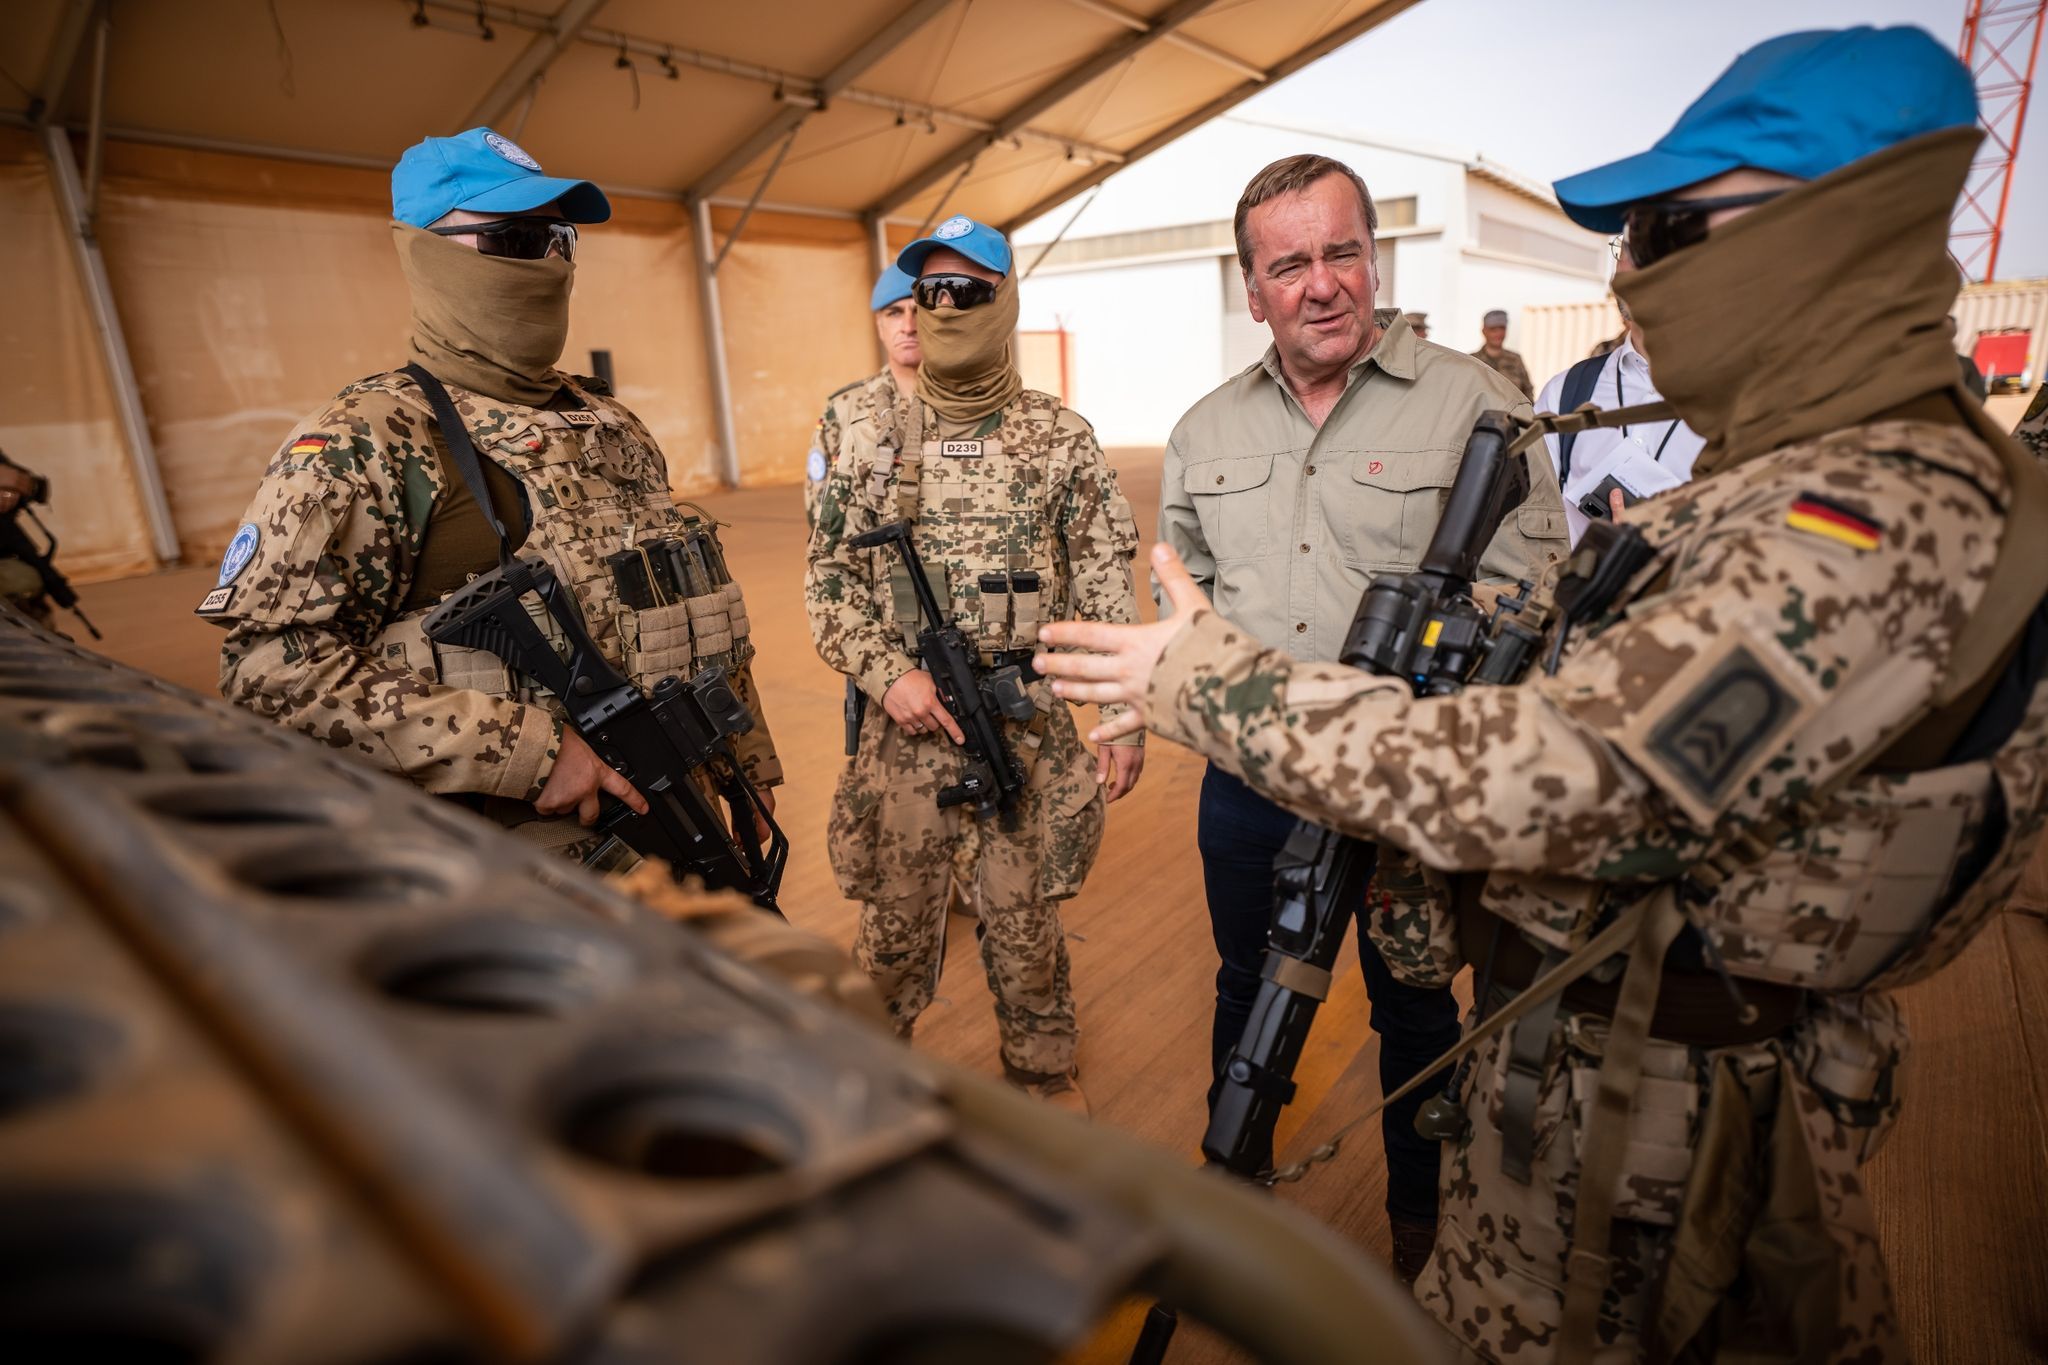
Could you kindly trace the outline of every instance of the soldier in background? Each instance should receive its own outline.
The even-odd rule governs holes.
[[[938,593],[993,668],[1030,659],[1039,621],[1065,617],[1126,622],[1138,619],[1130,564],[1137,542],[1135,522],[1089,425],[1052,396],[1024,389],[1011,350],[1019,309],[1010,246],[993,228],[956,216],[902,251],[897,265],[918,278],[914,297],[923,361],[912,405],[876,405],[844,427],[841,451],[826,480],[810,548],[806,595],[814,640],[824,660],[860,685],[871,704],[834,800],[828,845],[842,892],[862,903],[854,956],[880,988],[898,1032],[907,1038],[933,997],[943,959],[946,887],[958,844],[971,847],[983,962],[995,1003],[1005,1075],[1012,1084],[1069,1109],[1087,1112],[1076,1078],[1077,1024],[1058,902],[1078,892],[1099,848],[1106,805],[1138,781],[1144,750],[1127,742],[1088,755],[1067,708],[1026,668],[1036,715],[1028,722],[1001,719],[1005,740],[1030,777],[1011,821],[979,821],[964,807],[938,808],[936,793],[958,780],[960,730],[913,651],[920,624],[906,568],[889,549],[852,550],[846,540],[881,525],[909,519]]]
[[[1859,1168],[1884,1138],[1902,1103],[1907,1035],[1893,992],[1953,961],[2006,900],[2048,821],[2048,662],[2036,646],[2048,622],[2048,474],[1964,390],[1941,320],[1959,286],[1946,246],[1950,215],[1981,138],[1971,74],[1925,31],[1905,27],[1788,34],[1746,52],[1649,152],[1558,182],[1557,199],[1581,227],[1625,234],[1638,269],[1616,279],[1657,360],[1660,389],[1707,442],[1691,482],[1631,511],[1622,536],[1592,536],[1536,605],[1597,603],[1568,635],[1555,674],[1417,700],[1407,681],[1288,658],[1217,615],[1163,547],[1153,561],[1177,610],[1155,627],[1053,625],[1046,642],[1104,651],[1041,658],[1069,701],[1141,703],[1156,729],[1209,755],[1301,815],[1361,838],[1393,839],[1435,867],[1467,875],[1455,916],[1434,929],[1492,977],[1443,1172],[1443,1218],[1418,1297],[1473,1353],[1512,1365],[1599,1360],[1903,1361],[1904,1348]],[[1498,1008],[1551,965],[1574,985],[1515,1020]],[[1620,949],[1630,960],[1619,983],[1593,971]],[[1756,364],[1760,336],[1799,365]],[[1145,719],[1129,712],[1091,737],[1110,739]]]
[[[1504,310],[1491,310],[1484,315],[1482,327],[1483,344],[1481,348],[1470,354],[1503,376],[1527,397],[1533,397],[1534,392],[1527,367],[1519,353],[1505,348],[1505,339],[1508,328],[1508,316]]]
[[[1410,312],[1403,315],[1413,336],[1418,340],[1428,340],[1427,314],[1423,312]]]
[[[887,360],[882,371],[837,389],[828,398],[807,457],[804,499],[807,532],[815,527],[817,504],[828,473],[838,458],[844,428],[881,404],[903,405],[913,401],[921,356],[911,295],[913,280],[893,262],[882,271],[872,290],[870,303],[877,334]]]
[[[882,371],[836,390],[828,399],[808,455],[804,491],[807,532],[815,529],[818,502],[829,470],[838,462],[845,428],[887,404],[895,408],[896,429],[908,428],[921,357],[912,292],[914,280],[892,261],[879,275],[872,291],[870,304],[879,342],[887,359]],[[947,905],[955,913],[972,916],[972,851],[964,841],[955,847],[953,877]],[[846,708],[850,734],[856,734],[868,701],[853,678],[846,679]]]
[[[228,700],[481,811],[539,844],[579,859],[601,845],[587,834],[605,792],[644,812],[645,799],[561,720],[557,705],[485,651],[432,644],[421,623],[443,597],[498,563],[501,551],[542,556],[574,592],[591,636],[609,660],[644,688],[668,675],[724,663],[756,722],[736,743],[741,763],[768,803],[782,774],[752,680],[745,609],[730,583],[651,608],[629,605],[607,560],[651,536],[699,535],[699,545],[716,546],[713,526],[676,508],[663,458],[647,428],[597,381],[561,374],[578,225],[608,220],[609,202],[591,182],[550,177],[511,140],[483,127],[410,147],[393,170],[394,242],[411,292],[411,366],[353,383],[301,425],[271,461],[198,614],[224,627],[220,687]],[[444,394],[479,458],[464,472],[434,414],[434,394]]]
[[[49,605],[45,598],[42,578],[32,565],[18,558],[0,555],[0,595],[17,608],[47,623],[51,615]],[[0,519],[10,516],[27,503],[35,500],[43,485],[40,477],[15,463],[0,452]]]

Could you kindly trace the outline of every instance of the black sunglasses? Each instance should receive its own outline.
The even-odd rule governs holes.
[[[577,236],[576,225],[561,220],[533,217],[514,217],[473,224],[461,224],[427,228],[429,232],[442,236],[476,235],[478,252],[488,256],[539,261],[552,253],[570,261],[574,259]]]
[[[1625,244],[1633,264],[1639,269],[1704,240],[1708,234],[1708,218],[1716,210],[1758,205],[1781,196],[1783,189],[1737,195],[1684,200],[1650,200],[1631,205],[1625,212]]]
[[[957,309],[971,309],[993,301],[998,285],[963,274],[945,273],[923,276],[915,281],[913,292],[917,304],[930,310],[942,306],[941,301]]]

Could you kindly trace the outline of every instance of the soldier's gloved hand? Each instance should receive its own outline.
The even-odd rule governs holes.
[[[1141,745],[1100,744],[1096,751],[1096,780],[1103,786],[1106,804],[1113,803],[1131,791],[1137,783],[1144,764],[1145,750]]]
[[[564,728],[556,762],[534,805],[539,814],[549,816],[575,812],[581,825],[592,826],[600,813],[599,792],[609,792],[640,814],[647,814],[649,804],[631,783],[597,756],[593,750],[572,730]]]
[[[1090,653],[1040,653],[1033,658],[1036,671],[1053,679],[1054,694],[1072,702],[1127,703],[1130,709],[1093,729],[1087,738],[1101,744],[1144,728],[1144,703],[1155,666],[1167,644],[1198,612],[1212,609],[1212,603],[1190,577],[1176,552],[1166,544],[1155,544],[1150,554],[1155,576],[1174,608],[1171,615],[1155,623],[1127,625],[1080,621],[1056,622],[1042,627],[1038,636],[1043,644]]]
[[[906,732],[915,735],[931,733],[942,730],[957,744],[964,743],[964,733],[940,701],[936,684],[925,669],[912,669],[892,684],[884,694],[883,705],[886,714]]]

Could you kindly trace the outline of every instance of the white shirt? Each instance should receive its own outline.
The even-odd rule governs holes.
[[[1644,462],[1656,464],[1668,477],[1656,486],[1670,486],[1690,480],[1694,462],[1706,442],[1683,423],[1676,420],[1614,429],[1596,429],[1579,434],[1572,449],[1570,474],[1562,488],[1569,539],[1575,545],[1589,524],[1578,503],[1611,473],[1630,483],[1629,468],[1654,475]],[[1647,360],[1625,339],[1622,345],[1607,354],[1590,400],[1598,408],[1611,409],[1660,401]],[[1561,371],[1544,385],[1534,406],[1538,413],[1556,412],[1566,376]],[[1552,434],[1544,439],[1554,467],[1558,466],[1558,437]]]

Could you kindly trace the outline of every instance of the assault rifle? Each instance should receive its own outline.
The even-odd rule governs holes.
[[[1473,599],[1471,587],[1481,556],[1504,518],[1525,499],[1530,485],[1525,451],[1512,448],[1518,427],[1502,412],[1483,413],[1468,440],[1447,503],[1417,570],[1375,577],[1364,594],[1339,659],[1373,674],[1402,678],[1421,696],[1454,694],[1469,682],[1510,683],[1524,675],[1542,636],[1518,618],[1527,605],[1528,583],[1489,612]],[[1275,863],[1276,902],[1260,989],[1241,1039],[1226,1061],[1202,1147],[1206,1159],[1244,1177],[1256,1177],[1268,1166],[1278,1112],[1295,1094],[1293,1075],[1347,928],[1362,904],[1377,856],[1374,846],[1303,821],[1294,828]]]
[[[1005,743],[996,717],[1028,721],[1036,711],[1019,664],[984,671],[975,647],[939,604],[912,538],[911,522],[896,521],[846,541],[854,549],[894,545],[903,558],[926,625],[918,637],[918,654],[937,686],[941,701],[963,731],[963,769],[960,782],[938,792],[938,806],[969,805],[982,820],[999,813],[1008,821],[1026,782],[1026,774]]]
[[[32,486],[15,508],[0,519],[0,559],[16,559],[29,566],[40,580],[41,594],[57,606],[72,613],[97,641],[101,634],[80,608],[75,591],[53,562],[58,549],[58,540],[31,510],[31,504],[48,502],[49,484],[46,477],[31,474]],[[20,523],[24,519],[35,526],[43,541],[39,547]],[[0,464],[13,464],[0,454]]]
[[[645,694],[607,662],[590,637],[574,598],[543,560],[523,557],[480,576],[439,605],[425,620],[425,632],[436,643],[484,649],[551,691],[564,704],[570,725],[609,766],[630,780],[649,802],[646,816],[606,794],[596,828],[644,855],[666,859],[678,878],[694,873],[711,889],[739,889],[764,908],[780,913],[776,901],[789,843],[738,762],[730,739],[751,729],[754,719],[721,667],[706,667],[688,680],[670,675]],[[701,769],[708,772],[735,814],[739,842],[729,835],[720,814],[691,778]],[[567,641],[567,658],[558,653],[527,608],[527,597],[536,597]],[[751,827],[750,815],[765,821],[772,837],[764,851]]]

